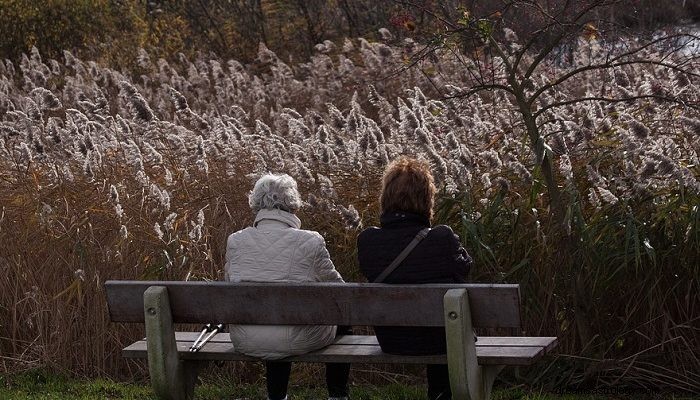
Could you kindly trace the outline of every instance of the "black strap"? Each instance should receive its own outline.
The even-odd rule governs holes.
[[[384,281],[401,263],[420,242],[429,234],[430,228],[425,228],[420,231],[408,245],[392,262],[372,283],[380,283]]]

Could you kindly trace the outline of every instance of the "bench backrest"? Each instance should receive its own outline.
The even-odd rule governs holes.
[[[443,297],[448,289],[463,288],[468,290],[473,326],[477,328],[519,328],[521,324],[518,285],[506,284],[448,284],[400,285],[345,283],[252,283],[157,281],[107,281],[105,285],[110,316],[113,322],[144,322],[143,292],[150,286],[167,286],[173,323],[207,323],[211,322],[241,324],[282,325],[295,324],[401,326],[444,326]]]

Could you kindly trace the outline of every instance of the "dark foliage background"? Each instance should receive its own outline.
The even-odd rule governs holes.
[[[40,367],[87,376],[144,377],[143,364],[125,364],[118,350],[143,334],[140,329],[109,323],[101,284],[107,279],[220,279],[226,234],[251,223],[244,193],[262,167],[289,172],[299,180],[303,194],[314,194],[318,210],[302,215],[306,227],[322,232],[336,264],[348,281],[360,281],[354,254],[357,224],[377,224],[376,190],[385,161],[398,154],[421,154],[446,171],[442,175],[462,182],[450,190],[443,184],[435,222],[451,224],[477,261],[472,280],[521,283],[526,335],[556,335],[562,340],[556,360],[500,376],[506,381],[550,387],[608,386],[698,391],[700,276],[699,142],[697,57],[693,53],[670,56],[679,40],[619,59],[620,64],[574,74],[531,104],[543,111],[535,130],[551,148],[553,179],[547,184],[523,123],[523,108],[507,93],[469,89],[507,82],[493,49],[517,50],[548,19],[526,7],[532,3],[562,19],[560,9],[578,8],[585,1],[539,0],[505,10],[507,1],[371,1],[367,0],[223,1],[0,0],[0,61],[0,88],[0,372]],[[661,27],[698,21],[700,0],[620,1],[590,11],[600,24],[570,30],[521,91],[527,95],[582,66],[611,60],[604,55],[642,44]],[[419,375],[409,366],[352,373],[375,384]],[[246,364],[221,372],[247,382],[260,378],[260,365]],[[528,65],[557,31],[535,40],[522,61]],[[619,98],[612,102],[580,102],[589,93]],[[551,192],[558,187],[564,212],[555,215]],[[318,371],[306,366],[304,383],[314,383]],[[445,35],[447,21],[462,29]],[[556,216],[569,221],[565,235]],[[497,45],[484,44],[485,35]]]
[[[377,38],[379,28],[386,27],[397,33],[397,40],[407,37],[418,39],[428,39],[443,26],[442,20],[455,21],[466,9],[474,16],[488,16],[504,8],[508,1],[459,0],[436,1],[432,0],[400,1],[396,0],[217,0],[176,1],[104,0],[0,0],[0,58],[15,60],[35,45],[44,57],[57,58],[63,50],[71,50],[78,56],[101,61],[113,66],[133,67],[133,54],[142,47],[153,56],[172,60],[179,52],[191,57],[196,52],[213,52],[223,58],[233,58],[246,62],[255,59],[259,42],[263,42],[284,60],[303,61],[312,55],[315,45],[326,40],[337,41],[347,37]],[[700,16],[700,0],[623,0],[597,11],[616,23],[619,29],[649,30],[660,25],[699,20]],[[507,25],[525,39],[529,29],[540,21],[532,21],[532,13],[524,13],[508,20]],[[546,0],[539,2],[548,9],[556,10],[570,4],[568,0]]]

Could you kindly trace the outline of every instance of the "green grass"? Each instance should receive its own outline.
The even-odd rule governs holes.
[[[83,399],[156,399],[147,384],[118,383],[106,379],[78,380],[39,371],[34,371],[13,375],[0,375],[0,399],[34,400]],[[517,389],[497,389],[492,400],[570,400],[655,399],[684,400],[699,399],[700,397],[618,392],[603,394],[586,393],[578,394],[559,394],[535,392]],[[393,384],[382,386],[361,386],[352,388],[351,396],[352,400],[422,400],[426,399],[424,387]],[[197,387],[196,398],[204,400],[233,399],[265,399],[264,387],[257,385],[245,385],[241,386],[205,384]],[[290,391],[290,398],[296,400],[324,399],[326,394],[322,388],[303,388],[291,386]]]

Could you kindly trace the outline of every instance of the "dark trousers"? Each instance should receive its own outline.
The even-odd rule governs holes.
[[[266,376],[268,396],[270,400],[281,400],[286,396],[291,368],[291,362],[266,362]],[[340,363],[327,363],[325,374],[329,397],[347,397],[349,392],[348,383],[348,377],[350,369],[350,364]]]
[[[286,397],[289,378],[291,370],[291,362],[265,362],[266,370],[268,397],[272,400],[280,400]],[[447,365],[434,365],[430,364],[426,366],[426,372],[428,383],[428,396],[429,400],[451,400],[451,392]],[[326,364],[326,382],[329,394],[329,397],[344,397],[348,396],[348,377],[350,368],[350,364],[337,363],[332,363]]]
[[[426,366],[426,372],[428,384],[428,396],[429,400],[451,400],[451,391],[449,379],[448,366],[443,364],[430,364]]]
[[[288,383],[291,370],[291,362],[277,361],[269,361],[265,362],[266,370],[266,380],[268,396],[270,400],[279,400],[284,399],[287,394]],[[350,364],[344,363],[327,363],[325,373],[326,383],[329,395],[329,397],[347,397],[349,393],[348,381],[350,369]],[[352,334],[351,328],[338,326],[337,335],[343,335]]]

